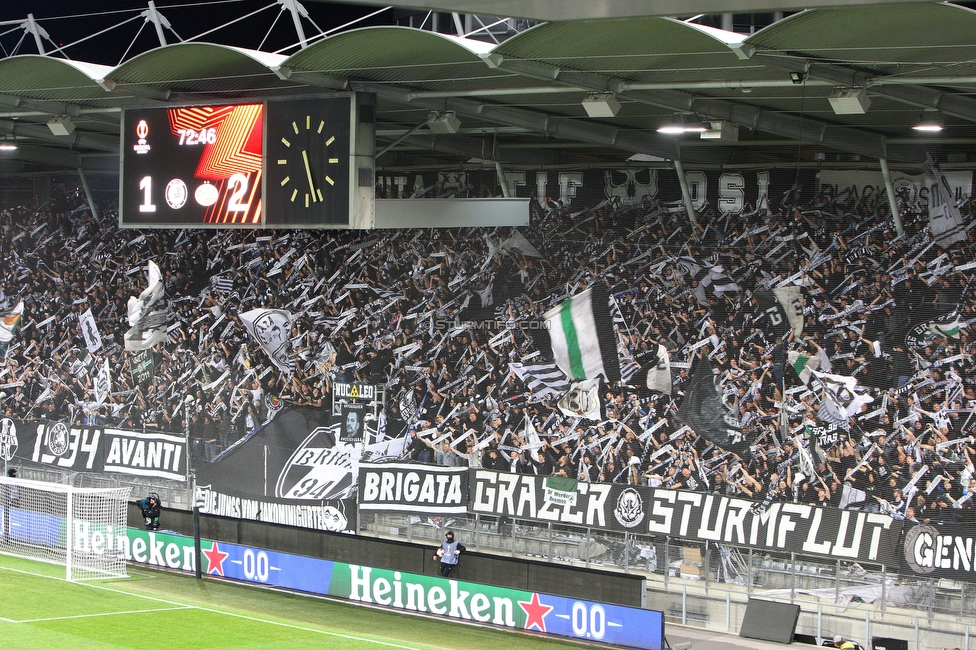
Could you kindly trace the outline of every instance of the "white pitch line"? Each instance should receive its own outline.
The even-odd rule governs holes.
[[[417,650],[423,646],[408,646],[357,636],[302,626],[236,613],[174,601],[94,584],[75,582],[77,585],[94,589],[98,589],[176,606],[185,609],[194,609],[277,626],[302,631],[369,643],[382,646],[404,650]],[[5,570],[32,576],[46,578],[63,582],[68,582],[63,578],[7,567],[0,566],[0,570]]]
[[[159,608],[139,610],[133,610],[117,612],[112,612],[85,614],[54,617],[17,620],[3,619],[13,623],[30,623],[77,619],[123,615],[149,613],[167,611],[177,611],[194,608],[191,606],[179,606],[177,607]]]

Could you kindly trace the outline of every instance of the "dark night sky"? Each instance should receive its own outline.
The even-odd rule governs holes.
[[[47,0],[1,0],[0,5],[0,21],[24,20],[30,12],[58,46],[68,44],[134,17],[148,8],[148,0],[92,0],[82,3]],[[190,2],[178,0],[156,0],[156,7],[170,22],[180,37],[186,39],[273,4],[274,0],[226,0],[215,2]],[[290,15],[281,13],[279,6],[273,6],[252,17],[206,36],[201,40],[257,49],[275,20],[280,15],[262,50],[274,51],[298,41]],[[71,59],[116,66],[143,25],[142,31],[126,58],[159,45],[154,28],[140,18],[66,50]],[[376,11],[376,6],[325,3],[307,0],[303,3],[316,24],[324,30],[339,26]],[[0,44],[9,56],[25,32],[14,25],[3,25],[0,32],[11,32],[0,36]],[[392,10],[354,25],[358,27],[381,24],[391,24],[394,15]],[[32,37],[27,36],[17,53],[37,53]],[[307,36],[315,34],[316,30],[309,22],[302,20]],[[166,32],[169,43],[176,40],[170,32]],[[54,49],[49,43],[45,43],[45,48]]]

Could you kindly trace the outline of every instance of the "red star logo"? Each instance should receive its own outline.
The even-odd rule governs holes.
[[[207,558],[208,566],[207,574],[216,573],[217,575],[224,576],[223,563],[229,556],[229,553],[226,553],[219,550],[217,541],[213,542],[211,550],[207,551],[205,550],[201,553]]]
[[[544,633],[546,632],[545,616],[555,608],[551,606],[540,604],[538,593],[533,593],[531,600],[527,602],[518,601],[519,606],[523,609],[527,616],[525,627],[526,631],[534,626],[538,630]]]

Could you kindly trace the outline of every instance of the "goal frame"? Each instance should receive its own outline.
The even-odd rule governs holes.
[[[64,566],[66,581],[127,578],[126,559],[111,542],[103,553],[78,548],[77,524],[84,523],[86,529],[105,530],[110,541],[126,536],[127,508],[132,487],[102,488],[79,487],[55,483],[0,476],[0,554]],[[23,520],[39,519],[57,520],[58,528],[63,527],[63,549],[59,543],[62,538],[61,531],[55,531],[46,544],[36,540],[42,536],[31,530],[26,530],[16,537],[12,531],[15,514]],[[51,504],[21,503],[24,493],[56,495],[55,501],[63,497],[63,509],[58,504],[48,508],[42,506]],[[87,503],[96,503],[103,506],[87,515],[77,511]],[[86,557],[95,557],[99,555],[112,558],[101,563],[81,561]],[[29,552],[30,548],[39,549],[35,555]]]

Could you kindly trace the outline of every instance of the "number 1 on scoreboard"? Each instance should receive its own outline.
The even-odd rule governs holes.
[[[144,176],[139,183],[139,189],[143,191],[143,203],[139,205],[139,211],[144,213],[147,212],[156,212],[156,205],[152,203],[151,191],[152,185],[152,176]]]

